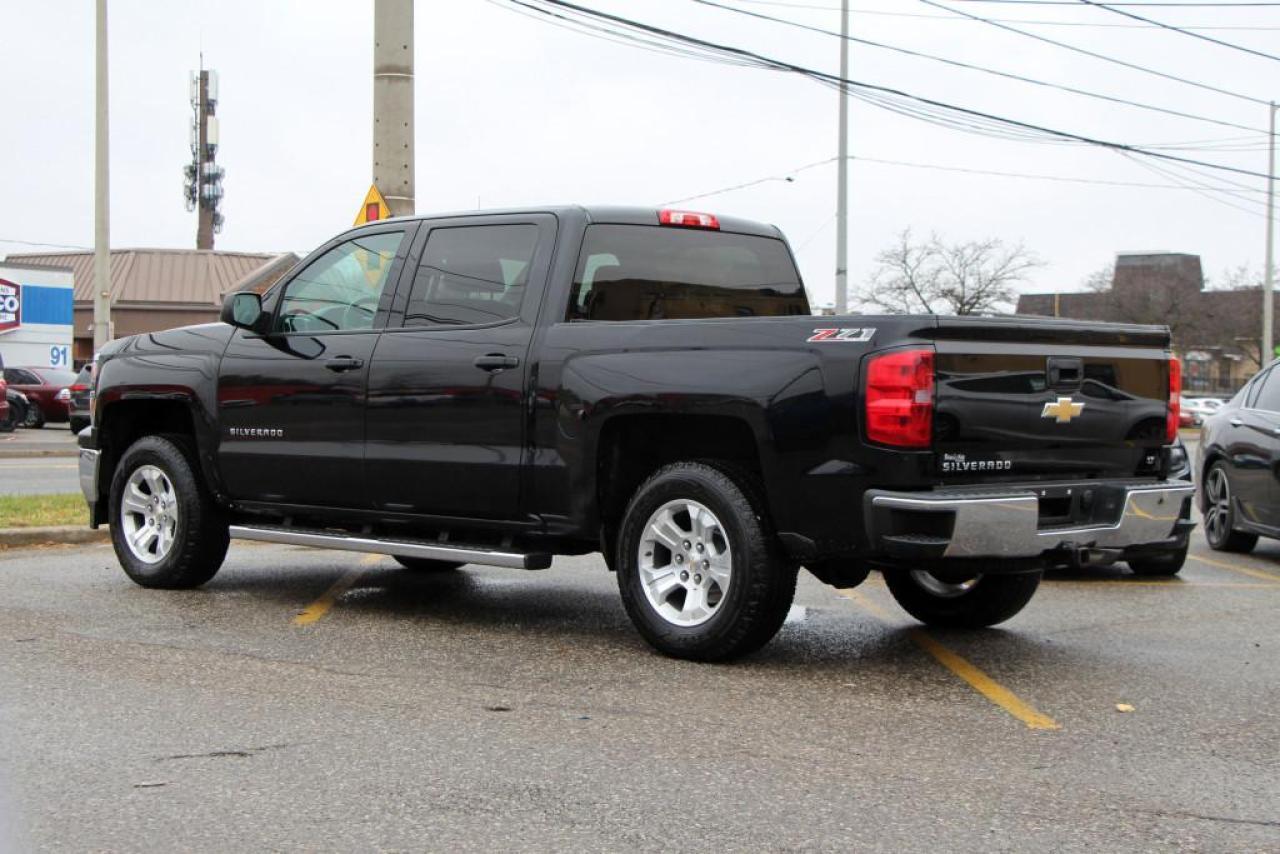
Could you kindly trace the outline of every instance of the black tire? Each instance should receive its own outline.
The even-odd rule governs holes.
[[[985,627],[1004,622],[1020,612],[1031,599],[1041,580],[1043,572],[1024,572],[1009,574],[978,574],[965,581],[966,588],[956,579],[939,579],[932,573],[899,570],[883,572],[886,585],[900,606],[918,620],[930,626],[971,629]],[[949,587],[945,595],[937,591]]]
[[[1188,544],[1184,544],[1180,549],[1164,553],[1144,555],[1127,560],[1129,567],[1136,575],[1149,576],[1171,577],[1177,575],[1184,565],[1188,554]]]
[[[32,399],[28,404],[26,414],[21,424],[22,427],[30,429],[40,429],[44,427],[46,422],[44,414],[39,404]]]
[[[69,423],[69,429],[73,435],[77,435],[90,424],[89,419],[79,418],[70,418]]]
[[[19,401],[10,401],[9,432],[24,426],[27,413],[27,405]]]
[[[393,559],[404,568],[416,572],[443,572],[456,570],[465,564],[461,563],[431,559],[398,556],[392,555]]]
[[[110,489],[109,522],[113,546],[123,569],[133,581],[143,587],[163,589],[188,589],[200,586],[212,578],[223,563],[229,544],[228,521],[225,511],[219,507],[200,479],[193,449],[188,438],[176,435],[142,437],[128,448],[116,468]],[[127,526],[138,523],[140,514],[130,514],[134,520],[126,522],[122,503],[127,485],[133,473],[145,466],[153,466],[162,472],[172,486],[171,506],[176,506],[176,521],[173,527],[173,542],[167,553],[154,562],[143,561],[135,554],[126,540]]]
[[[758,488],[748,474],[714,462],[679,462],[662,467],[641,485],[629,503],[620,525],[615,561],[620,592],[629,617],[642,637],[657,650],[672,657],[702,661],[721,661],[751,653],[766,644],[781,628],[794,597],[798,568],[784,559],[771,538]],[[674,596],[683,610],[691,591],[686,585],[696,576],[702,585],[701,600],[709,614],[696,624],[682,625],[664,616],[646,594],[642,579],[640,551],[652,516],[669,502],[695,501],[715,517],[703,550],[681,549],[682,566],[695,569],[702,565],[694,557],[698,552],[711,559],[727,550],[727,590],[715,584],[713,572],[691,574],[663,600],[672,609]],[[676,553],[668,551],[666,559],[676,579]]]
[[[1206,472],[1201,493],[1201,503],[1205,518],[1204,525],[1206,539],[1211,548],[1217,551],[1244,553],[1250,552],[1257,545],[1258,535],[1236,530],[1235,509],[1227,466],[1223,460],[1216,460]]]

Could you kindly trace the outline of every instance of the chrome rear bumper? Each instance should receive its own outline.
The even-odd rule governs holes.
[[[1098,504],[1089,522],[1064,526],[1044,526],[1040,518],[1041,492],[1033,487],[1016,487],[1001,491],[888,492],[875,490],[868,492],[866,512],[869,539],[875,549],[897,556],[945,558],[1030,558],[1062,549],[1123,549],[1169,542],[1189,526],[1186,500],[1194,494],[1194,485],[1180,481],[1128,485],[1093,481],[1074,488],[1098,492]]]

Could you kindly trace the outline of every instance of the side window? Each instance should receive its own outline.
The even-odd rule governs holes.
[[[415,277],[404,320],[405,327],[489,323],[517,316],[523,300],[538,239],[538,226],[531,224],[439,227],[432,230]]]
[[[1257,385],[1261,385],[1261,390],[1252,401],[1251,407],[1256,409],[1274,412],[1280,412],[1280,373],[1273,369]]]
[[[363,235],[333,247],[310,264],[287,284],[276,320],[276,331],[312,333],[371,329],[382,292],[404,233],[399,231]]]
[[[4,371],[6,381],[11,384],[18,385],[41,385],[40,379],[28,371],[14,368],[11,368]]]

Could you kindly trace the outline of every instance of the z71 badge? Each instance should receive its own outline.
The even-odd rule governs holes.
[[[806,340],[809,342],[848,342],[865,343],[870,341],[876,331],[874,327],[860,328],[822,328],[814,329],[814,334]]]

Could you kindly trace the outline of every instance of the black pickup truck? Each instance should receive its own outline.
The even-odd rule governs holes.
[[[128,576],[145,587],[188,588],[213,577],[233,537],[387,554],[412,570],[444,571],[469,563],[539,570],[558,555],[602,552],[639,633],[665,654],[704,660],[725,659],[761,647],[778,631],[790,607],[800,565],[828,584],[853,587],[877,568],[904,609],[925,623],[974,627],[1004,621],[1027,604],[1047,566],[1125,560],[1138,572],[1175,573],[1186,553],[1192,487],[1167,477],[1178,418],[1179,371],[1165,329],[1017,317],[813,316],[787,243],[775,227],[706,214],[653,209],[563,207],[388,220],[346,232],[319,248],[266,293],[230,293],[217,323],[122,339],[100,353],[92,427],[81,434],[80,473],[93,525],[109,524],[116,553]]]

